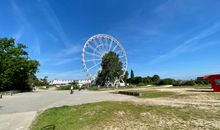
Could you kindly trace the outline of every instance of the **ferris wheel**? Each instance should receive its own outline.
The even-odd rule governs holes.
[[[109,35],[105,34],[98,34],[89,38],[84,45],[82,49],[82,64],[87,76],[93,81],[94,81],[97,76],[98,72],[102,69],[101,67],[102,57],[107,53],[111,51],[116,53],[119,57],[119,61],[122,62],[123,65],[122,66],[123,74],[120,76],[123,77],[127,69],[127,58],[126,53],[124,49],[120,43],[113,37]]]

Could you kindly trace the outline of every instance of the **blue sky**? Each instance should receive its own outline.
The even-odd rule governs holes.
[[[41,65],[37,76],[42,77],[47,76],[51,79],[83,79],[87,78],[82,68],[81,59],[81,51],[83,46],[87,39],[96,34],[108,34],[113,36],[124,46],[128,59],[128,70],[133,69],[136,75],[143,76],[158,74],[163,78],[171,77],[177,79],[189,79],[208,74],[220,73],[220,62],[219,58],[220,54],[220,0],[137,0],[64,0],[0,0],[0,37],[14,37],[16,41],[24,43],[28,46],[28,50],[31,59],[35,59],[39,60]]]

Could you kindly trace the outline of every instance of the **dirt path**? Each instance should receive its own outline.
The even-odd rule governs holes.
[[[159,91],[163,91],[174,92],[178,95],[173,97],[172,96],[168,97],[152,98],[140,98],[134,97],[130,100],[127,100],[138,104],[161,105],[178,106],[188,106],[188,105],[202,108],[207,109],[219,109],[220,107],[220,93],[214,93],[209,89],[204,89],[186,88],[179,88],[161,87],[150,87],[146,88],[130,89],[125,89],[126,91],[129,90],[139,90],[144,91],[142,90],[150,91],[154,90]],[[109,92],[115,92],[119,90],[117,90],[113,90]]]
[[[218,100],[208,100],[210,101],[202,100],[181,100],[168,98],[164,99],[165,98],[160,98],[144,99],[135,98],[131,100],[129,100],[129,101],[139,104],[157,105],[164,105],[175,106],[179,106],[184,107],[182,106],[192,105],[197,107],[209,109],[212,108],[212,109],[215,108],[220,108],[220,101]]]

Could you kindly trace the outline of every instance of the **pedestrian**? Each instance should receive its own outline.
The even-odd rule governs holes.
[[[32,84],[33,92],[36,92],[36,88],[37,89],[36,85]]]
[[[71,89],[70,94],[73,94],[74,90],[73,92],[73,86],[71,86]]]
[[[79,91],[81,91],[81,85],[79,85]]]

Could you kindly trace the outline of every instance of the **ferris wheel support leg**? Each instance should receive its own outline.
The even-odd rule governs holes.
[[[126,84],[122,78],[121,78],[119,83],[121,87],[122,86],[126,86]]]

